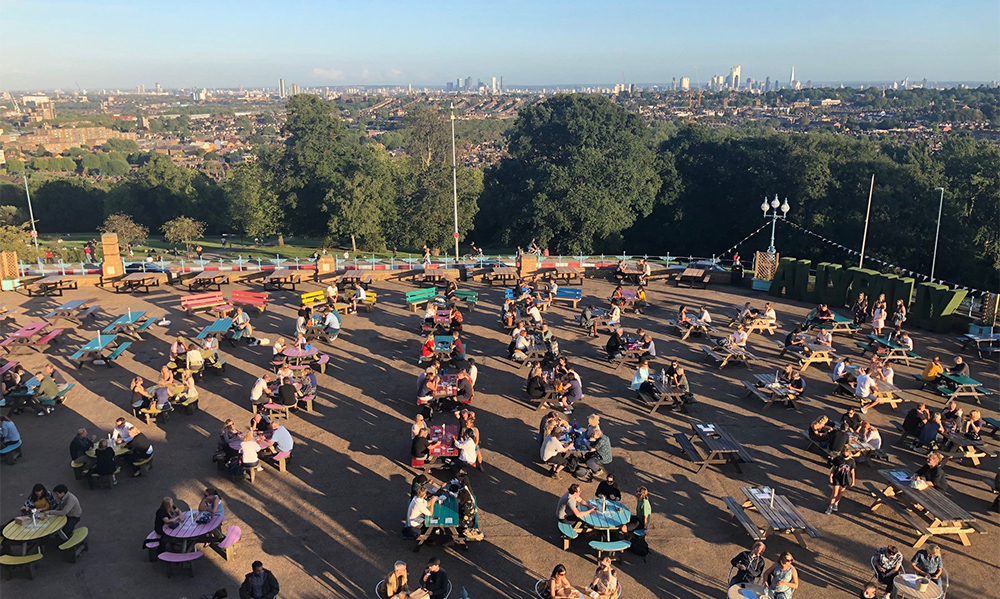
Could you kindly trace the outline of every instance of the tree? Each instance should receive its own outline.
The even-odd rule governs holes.
[[[81,174],[90,175],[95,175],[100,173],[101,167],[101,159],[96,154],[88,153],[81,156],[79,164],[79,170]]]
[[[380,250],[385,248],[387,224],[395,213],[394,205],[397,176],[393,165],[383,150],[375,146],[360,148],[360,162],[347,179],[345,186],[341,189],[331,189],[325,200],[330,213],[329,224],[330,233],[335,236],[350,236],[352,251],[357,251],[357,238],[361,237],[365,250]]]
[[[265,170],[260,163],[255,161],[242,164],[235,169],[232,175],[224,184],[229,206],[231,227],[252,238],[262,238],[281,232],[279,228],[284,219],[282,205],[274,188],[274,183],[269,171]]]
[[[7,160],[6,165],[6,170],[10,173],[25,173],[25,164],[21,159],[12,158]]]
[[[191,242],[202,237],[204,234],[206,227],[205,223],[193,219],[185,216],[180,216],[163,224],[161,229],[166,239],[172,243],[185,243],[186,252],[190,255],[191,249]]]
[[[648,128],[641,120],[602,96],[561,95],[522,110],[508,133],[509,156],[488,172],[484,194],[481,226],[496,231],[496,239],[502,243],[525,245],[532,236],[542,245],[562,254],[587,253],[596,249],[609,252],[620,247],[620,234],[639,218],[647,216],[653,208],[660,185]]]
[[[122,213],[116,213],[107,217],[102,226],[98,229],[103,233],[115,233],[118,238],[119,244],[124,247],[132,243],[139,243],[145,240],[148,236],[149,231],[147,227],[136,223],[129,215]]]
[[[127,139],[111,138],[106,141],[101,147],[102,151],[107,152],[116,152],[133,153],[139,151],[139,146],[135,141]]]

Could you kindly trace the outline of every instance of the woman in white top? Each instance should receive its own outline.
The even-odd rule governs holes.
[[[872,446],[877,451],[881,449],[882,441],[879,431],[867,421],[863,421],[859,432],[859,436],[862,441]]]
[[[745,348],[747,342],[748,336],[744,329],[743,325],[738,325],[737,330],[733,332],[730,338],[731,345],[742,348]]]
[[[258,453],[260,449],[260,445],[253,439],[252,433],[248,430],[244,435],[241,445],[241,461],[243,466],[248,467],[256,467],[261,470],[259,463]]]
[[[894,370],[891,365],[892,364],[887,362],[882,365],[880,372],[880,378],[890,385],[894,385]]]
[[[878,307],[873,311],[872,318],[872,327],[874,335],[882,335],[882,330],[885,324],[886,314],[885,309]]]
[[[287,344],[283,338],[279,337],[274,343],[272,347],[272,356],[276,357],[282,354],[283,351],[287,348]]]
[[[411,440],[416,437],[420,430],[428,428],[425,422],[423,414],[418,414],[415,419],[415,422],[411,426]]]
[[[337,300],[339,291],[335,283],[331,283],[326,290],[326,294],[328,298],[329,303],[331,306],[335,304]]]
[[[185,386],[185,390],[184,392],[186,397],[191,400],[199,398],[199,393],[195,385],[195,380],[191,371],[185,370],[182,377],[182,382]]]
[[[621,311],[620,307],[616,304],[612,304],[609,316],[609,320],[608,325],[616,325],[620,324],[621,320]]]

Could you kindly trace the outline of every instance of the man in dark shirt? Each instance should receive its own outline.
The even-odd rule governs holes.
[[[943,492],[948,489],[948,483],[943,469],[940,464],[943,457],[939,452],[932,452],[927,457],[926,464],[916,471],[915,476],[921,478],[928,484]]]
[[[94,447],[94,440],[97,436],[92,436],[88,438],[86,429],[81,428],[77,430],[77,434],[71,442],[70,447],[71,460],[74,462],[83,462],[85,471],[95,461],[87,456],[85,453]]]
[[[457,377],[457,384],[456,398],[464,403],[468,403],[472,401],[474,393],[472,382],[467,371],[463,369],[459,373]]]
[[[152,447],[146,436],[135,427],[131,427],[128,432],[131,439],[128,445],[130,451],[127,457],[132,465],[143,461],[152,454]],[[137,477],[141,475],[141,469],[136,467],[132,476]]]
[[[857,433],[860,429],[862,421],[861,417],[857,413],[856,408],[852,406],[848,410],[842,417],[842,428],[847,431]]]
[[[283,378],[278,389],[278,396],[283,406],[295,406],[297,403],[297,392],[290,379]]]
[[[734,568],[734,573],[733,577],[730,581],[730,585],[734,585],[746,582],[748,583],[753,582],[760,578],[763,573],[765,563],[762,555],[765,549],[765,544],[760,541],[756,541],[750,550],[744,551],[739,554],[731,560],[731,564]]]
[[[427,429],[423,427],[413,439],[411,446],[411,456],[415,459],[426,459],[430,457],[430,451],[442,444],[438,441],[430,442],[428,438]]]
[[[440,568],[440,559],[436,557],[432,557],[428,562],[421,581],[421,587],[430,594],[430,599],[443,599],[448,593],[448,588],[449,584],[446,572]]]
[[[910,410],[905,417],[903,423],[903,428],[908,434],[916,436],[920,433],[924,425],[930,419],[930,414],[924,403],[920,403],[917,407]]]
[[[605,347],[609,360],[613,360],[618,358],[623,354],[625,347],[625,343],[623,337],[623,329],[618,329],[612,333],[607,342]]]
[[[802,333],[800,328],[798,326],[787,335],[784,342],[785,351],[801,351],[806,343],[806,338]]]
[[[959,356],[955,358],[955,364],[948,369],[949,373],[964,376],[968,376],[969,372],[969,368],[967,363],[965,363],[962,357]]]

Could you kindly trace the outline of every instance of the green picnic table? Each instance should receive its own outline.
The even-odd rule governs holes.
[[[204,339],[209,337],[213,338],[223,336],[232,326],[232,318],[218,318],[211,324],[207,326],[197,335],[196,339]]]
[[[992,394],[991,392],[984,388],[980,382],[967,376],[945,372],[940,377],[952,384],[939,386],[938,391],[944,396],[952,399],[956,399],[962,397],[973,397],[978,405],[980,402],[980,396]]]
[[[417,544],[413,552],[417,552],[430,536],[436,531],[451,536],[455,542],[463,548],[468,549],[464,539],[458,530],[460,523],[458,499],[450,494],[443,497],[439,496],[432,509],[432,514],[425,517],[425,530],[417,539]]]

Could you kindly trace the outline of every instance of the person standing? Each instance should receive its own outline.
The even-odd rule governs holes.
[[[756,541],[752,546],[750,550],[746,550],[740,553],[731,560],[731,565],[735,568],[735,572],[729,583],[730,586],[742,583],[752,583],[758,580],[762,576],[764,569],[765,561],[762,556],[765,549],[765,544],[760,541]]]
[[[832,488],[832,493],[830,501],[825,513],[828,514],[839,510],[839,502],[846,490],[854,486],[856,479],[856,465],[855,461],[851,456],[851,451],[848,447],[844,447],[839,454],[832,461],[832,465],[829,477]]]
[[[264,568],[262,562],[258,560],[252,563],[252,572],[247,574],[239,590],[240,599],[275,599],[279,591],[279,583],[273,574],[268,570]]]
[[[56,508],[45,511],[46,516],[65,516],[67,521],[62,529],[62,533],[67,537],[71,536],[82,516],[82,510],[78,498],[73,494],[69,492],[65,484],[60,484],[54,487],[53,492],[57,506]]]

